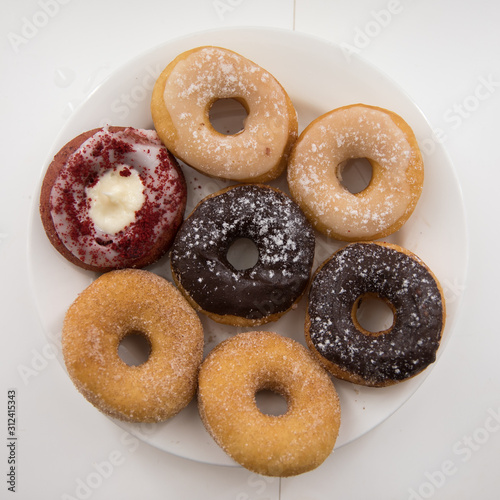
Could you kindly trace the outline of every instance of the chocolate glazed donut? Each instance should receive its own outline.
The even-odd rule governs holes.
[[[171,255],[172,274],[175,282],[195,308],[220,323],[242,326],[254,326],[276,320],[291,308],[301,297],[309,281],[314,256],[315,238],[312,227],[296,204],[281,190],[258,184],[232,186],[207,197],[197,206],[181,227],[173,244]],[[257,246],[259,256],[257,262],[252,268],[237,270],[227,260],[228,249],[239,238],[248,238]]]
[[[445,322],[445,305],[441,288],[435,276],[418,257],[402,247],[385,243],[353,243],[334,253],[316,272],[311,285],[307,312],[305,333],[308,346],[324,366],[336,377],[359,384],[378,387],[391,385],[415,376],[435,361]],[[386,330],[374,333],[366,330],[357,322],[356,313],[360,300],[367,296],[377,296],[388,304],[393,310],[394,318],[392,326]]]

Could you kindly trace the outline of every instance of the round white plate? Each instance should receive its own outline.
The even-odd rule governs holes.
[[[401,230],[387,239],[413,251],[429,265],[441,282],[447,301],[447,323],[439,357],[450,334],[457,311],[461,288],[465,281],[467,254],[466,234],[461,193],[451,164],[442,146],[433,137],[431,128],[418,108],[400,88],[376,69],[352,54],[345,55],[340,48],[329,42],[292,31],[254,28],[238,28],[197,33],[171,41],[144,54],[117,71],[105,82],[74,112],[54,145],[53,155],[69,140],[81,132],[106,124],[149,128],[153,127],[149,106],[151,93],[156,78],[166,65],[181,52],[202,45],[218,45],[234,50],[251,59],[271,72],[287,90],[298,112],[300,131],[315,118],[336,107],[359,102],[384,107],[401,115],[412,127],[423,150],[425,165],[425,182],[422,196],[413,215]],[[30,277],[42,324],[50,343],[60,352],[60,331],[65,312],[76,297],[96,276],[65,261],[50,245],[39,220],[38,207],[36,202],[33,206],[29,246]],[[340,397],[342,409],[342,424],[336,447],[349,443],[381,423],[410,397],[428,374],[429,369],[415,378],[392,387],[380,389],[363,387],[340,381],[334,381]],[[165,451],[197,461],[222,465],[234,465],[233,461],[222,452],[203,428],[194,402],[169,421],[159,424],[118,424],[139,438]],[[204,196],[225,186],[225,182],[207,178],[183,165],[189,189],[188,211]],[[304,343],[303,329],[305,299],[300,306],[277,322],[260,328],[275,331]],[[218,342],[244,329],[219,325],[203,317],[207,354]],[[343,244],[318,235],[315,267]],[[168,256],[149,269],[169,279]],[[286,181],[283,175],[275,184],[286,190]],[[51,158],[40,166],[42,176]]]

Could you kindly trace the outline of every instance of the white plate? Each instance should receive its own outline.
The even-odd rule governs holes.
[[[467,250],[465,223],[461,193],[451,164],[442,146],[433,139],[432,129],[417,107],[404,92],[378,70],[352,54],[347,58],[340,48],[329,42],[292,31],[254,28],[239,28],[198,33],[171,41],[142,55],[115,73],[92,94],[73,114],[55,143],[53,150],[54,154],[69,140],[83,131],[105,124],[152,128],[149,102],[154,81],[164,67],[181,52],[201,45],[212,44],[230,48],[253,60],[271,72],[287,90],[298,111],[300,129],[325,112],[343,105],[360,102],[387,108],[400,114],[412,127],[423,150],[425,165],[425,183],[422,196],[413,215],[403,228],[388,240],[414,251],[430,266],[442,283],[447,301],[447,323],[439,357],[450,334],[458,308],[461,288],[465,281]],[[60,331],[65,312],[74,299],[97,276],[79,269],[65,261],[49,244],[39,220],[37,202],[33,206],[29,246],[30,277],[42,324],[50,343],[60,348]],[[356,439],[382,422],[402,405],[415,391],[429,373],[429,369],[415,378],[392,387],[380,389],[367,388],[340,381],[334,381],[342,404],[342,422],[337,448]],[[222,465],[235,465],[216,445],[204,429],[194,402],[171,420],[161,424],[118,424],[139,438],[165,451],[197,461]],[[304,303],[303,299],[300,307],[261,329],[273,330],[303,342]],[[189,190],[188,211],[203,197],[227,184],[203,176],[185,167]],[[206,333],[206,352],[223,339],[242,330],[217,324],[202,317]],[[343,244],[318,236],[315,267]],[[164,277],[170,278],[168,258],[150,268]],[[284,177],[275,184],[286,189]],[[41,167],[42,175],[51,158]]]

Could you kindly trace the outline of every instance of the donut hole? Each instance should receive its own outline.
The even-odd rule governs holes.
[[[353,159],[348,159],[340,163],[337,168],[337,176],[342,186],[352,194],[356,194],[365,190],[369,185],[373,176],[373,166],[367,158],[351,158]]]
[[[395,319],[395,310],[390,301],[376,294],[371,293],[367,293],[360,296],[356,301],[353,307],[353,320],[357,328],[364,333],[368,335],[378,335],[388,333],[393,327]]]
[[[257,391],[255,395],[255,400],[257,407],[261,413],[271,416],[280,416],[286,414],[288,410],[288,404],[286,398],[278,392],[270,389],[263,388]]]
[[[226,258],[230,265],[236,270],[244,270],[253,268],[257,263],[259,259],[259,251],[257,246],[251,239],[242,237],[243,238],[238,238],[232,242],[227,252]]]
[[[242,131],[245,125],[245,120],[248,116],[248,112],[244,104],[238,100],[233,98],[222,98],[214,101],[209,110],[209,121],[213,128],[218,132],[224,135],[234,135]]]
[[[143,364],[148,361],[151,353],[151,343],[145,334],[139,331],[131,331],[124,336],[120,342],[118,348],[118,354],[121,360],[129,366],[138,366]]]

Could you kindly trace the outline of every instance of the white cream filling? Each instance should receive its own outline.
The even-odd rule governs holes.
[[[114,235],[135,221],[137,211],[141,209],[146,199],[144,192],[144,186],[137,171],[124,165],[115,170],[109,170],[102,175],[94,186],[86,189],[86,194],[90,205],[88,214],[97,228],[108,234]],[[125,171],[131,175],[125,176],[120,173]]]

